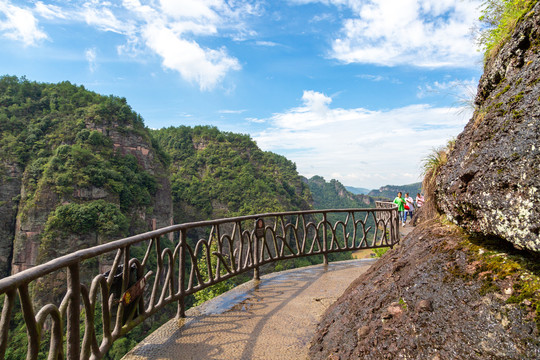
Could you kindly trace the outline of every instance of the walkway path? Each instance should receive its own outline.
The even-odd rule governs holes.
[[[315,332],[317,324],[325,309],[339,297],[353,280],[368,269],[375,260],[363,259],[332,263],[327,266],[319,265],[266,275],[259,282],[251,281],[207,302],[201,306],[188,310],[186,319],[170,321],[152,334],[126,355],[125,360],[203,359],[287,359],[305,359],[310,341]]]

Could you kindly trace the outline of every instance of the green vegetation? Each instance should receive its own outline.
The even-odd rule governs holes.
[[[110,200],[120,207],[123,214],[130,218],[134,209],[150,205],[151,197],[157,189],[157,182],[154,176],[142,169],[135,157],[117,152],[108,132],[116,132],[126,135],[130,134],[150,143],[150,138],[140,116],[132,111],[125,99],[112,96],[105,97],[66,82],[55,84],[42,84],[11,76],[2,76],[0,80],[0,160],[7,163],[16,163],[24,169],[23,183],[25,188],[21,217],[30,210],[41,196],[52,191],[57,195],[58,202],[78,202],[77,191],[94,188],[102,188],[111,195]]]
[[[433,149],[431,153],[427,157],[423,159],[423,172],[424,178],[422,184],[422,188],[424,192],[425,201],[423,207],[423,211],[426,217],[429,218],[437,216],[438,212],[435,199],[436,178],[440,171],[442,166],[447,162],[449,153],[453,150],[456,140],[454,139],[450,139],[445,147]]]
[[[406,302],[403,298],[400,297],[398,301],[398,304],[402,307],[404,311],[407,311],[408,307],[407,303]]]
[[[40,246],[37,261],[43,262],[59,255],[147,229],[139,214],[152,215],[152,198],[159,186],[155,173],[144,169],[140,160],[134,156],[123,152],[116,139],[132,137],[134,143],[146,146],[157,154],[158,162],[166,165],[167,158],[161,150],[156,148],[140,116],[131,110],[125,99],[113,96],[103,96],[67,82],[56,84],[37,83],[13,76],[1,76],[0,82],[0,182],[11,181],[4,173],[4,164],[15,165],[23,171],[22,182],[24,190],[18,198],[18,217],[22,223],[31,217],[45,220],[44,229],[39,235]],[[26,351],[26,331],[19,311],[12,320],[7,358],[24,358]],[[34,285],[31,291],[45,301],[63,291],[53,279],[45,279]],[[138,339],[133,338],[124,340],[114,345],[110,353],[115,353],[143,338],[139,333]],[[95,274],[98,267],[98,261],[88,261],[83,266],[83,277],[91,273]],[[14,245],[15,251],[23,251],[27,246],[25,236],[21,236]],[[137,336],[138,331],[134,331],[132,336]],[[140,326],[147,330],[149,325]]]
[[[483,3],[482,14],[479,19],[481,28],[477,39],[477,43],[484,52],[486,61],[497,53],[501,46],[508,40],[520,18],[530,11],[530,10],[537,2],[537,0],[485,0]]]
[[[312,194],[314,206],[317,209],[335,209],[358,208],[363,208],[374,207],[374,201],[366,196],[360,195],[355,195],[351,193],[338,181],[334,179],[330,180],[330,182],[326,182],[325,179],[320,176],[314,176],[308,180],[308,185]]]
[[[382,257],[389,249],[390,251],[390,247],[383,247],[381,248],[376,248],[372,250],[375,255],[375,257]]]
[[[433,176],[438,173],[438,169],[442,166],[447,162],[447,154],[448,156],[447,148],[443,147],[442,148],[432,149],[434,150],[423,159],[423,165],[424,175],[430,174]]]
[[[439,148],[433,149],[431,153],[426,156],[423,160],[423,174],[425,177],[432,176],[432,177],[437,175],[440,168],[446,163],[448,159],[448,155],[453,149],[455,145],[456,140],[453,138],[447,142],[447,145]]]
[[[308,187],[302,182],[296,170],[296,165],[284,157],[270,152],[262,152],[248,135],[220,132],[216,127],[198,126],[193,128],[182,126],[153,131],[152,133],[161,148],[169,154],[171,159],[170,172],[173,201],[175,208],[175,222],[179,223],[192,221],[269,212],[310,209],[311,196]]]
[[[510,85],[508,83],[500,92],[495,95],[495,98],[498,98],[505,93],[510,89]]]
[[[192,306],[197,306],[202,304],[202,303],[230,290],[236,286],[233,278],[228,280],[219,282],[194,294],[195,302]],[[203,277],[204,281],[209,281],[208,272],[208,259],[205,252],[202,257],[198,262],[200,271]],[[212,271],[215,271],[217,264],[217,258],[211,255],[209,259]],[[213,241],[210,247],[210,253],[214,252],[218,250],[217,242]],[[222,268],[221,276],[227,272]]]
[[[476,278],[480,276],[483,281],[480,291],[481,295],[493,292],[507,291],[508,297],[506,302],[518,304],[530,312],[540,331],[540,263],[538,254],[526,253],[516,250],[510,243],[506,244],[499,239],[493,239],[482,237],[469,237],[459,245],[469,254],[469,263],[477,264],[472,275]],[[504,286],[510,286],[510,289],[500,288]]]

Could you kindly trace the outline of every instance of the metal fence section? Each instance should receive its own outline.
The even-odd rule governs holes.
[[[263,214],[175,225],[75,252],[0,280],[0,294],[3,308],[0,323],[0,358],[4,358],[8,347],[9,327],[15,312],[21,311],[26,327],[28,342],[27,359],[37,359],[40,349],[48,349],[50,359],[101,359],[114,342],[149,317],[175,301],[178,305],[177,317],[185,317],[185,298],[189,295],[242,273],[252,271],[255,279],[259,277],[259,267],[274,261],[322,254],[326,263],[328,254],[370,248],[393,246],[399,242],[399,222],[397,208],[393,203],[377,202],[376,208],[362,209],[316,210]],[[52,278],[59,296],[48,294],[52,300],[44,304],[42,295],[48,293],[43,284],[48,277]],[[99,269],[109,269],[101,275]]]

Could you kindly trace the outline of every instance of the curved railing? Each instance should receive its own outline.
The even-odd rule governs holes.
[[[272,213],[175,225],[75,252],[0,280],[0,295],[4,297],[0,328],[0,358],[4,358],[8,346],[9,324],[14,314],[17,292],[27,332],[28,344],[27,359],[37,359],[44,333],[51,337],[48,345],[49,359],[98,359],[103,357],[115,340],[170,303],[178,302],[177,317],[184,317],[186,296],[242,273],[252,270],[254,278],[258,279],[260,266],[274,261],[305,256],[323,255],[326,264],[328,253],[392,246],[399,242],[399,224],[397,208],[393,203],[378,202],[376,208],[364,209],[320,210]],[[104,334],[98,336],[95,329],[97,323]],[[88,277],[88,273],[99,273],[100,268],[104,274]]]

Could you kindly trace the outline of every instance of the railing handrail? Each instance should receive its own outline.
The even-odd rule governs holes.
[[[184,298],[202,289],[250,270],[254,270],[254,278],[258,278],[259,266],[279,260],[305,256],[322,255],[325,262],[329,253],[396,245],[399,241],[399,222],[396,203],[377,201],[376,208],[354,208],[276,212],[178,224],[74,252],[49,261],[0,280],[0,294],[6,294],[0,324],[0,359],[4,356],[7,346],[7,336],[16,290],[19,294],[29,341],[28,359],[36,359],[44,321],[49,316],[53,321],[53,326],[50,350],[53,355],[63,357],[62,322],[67,320],[66,341],[68,358],[75,359],[80,355],[83,359],[103,357],[114,341],[148,317],[174,301],[178,302],[178,316],[184,316]],[[29,294],[29,283],[62,269],[67,271],[66,279],[67,289],[60,306],[46,304],[35,316],[33,300]],[[94,277],[90,288],[81,284],[80,273],[81,262],[116,251],[116,255],[108,278],[101,275]],[[139,297],[134,303],[141,312],[137,316],[132,310],[128,315],[127,305],[120,301],[132,286],[130,278],[132,265],[136,268],[138,278],[153,279],[151,293]],[[102,301],[103,315],[103,339],[101,344],[97,344],[93,318],[99,292],[102,298],[108,299],[107,304]],[[188,243],[188,229],[210,229],[206,238],[197,240],[194,247]],[[144,259],[131,258],[130,246],[149,241]],[[262,233],[257,234],[255,227],[248,229],[244,222],[252,220],[271,218],[270,225],[264,227]],[[86,308],[84,339],[81,350],[80,345],[79,323],[81,307]],[[170,234],[174,249],[169,248],[161,249],[159,238]],[[121,275],[120,298],[112,289],[113,277],[117,274]],[[147,271],[148,259],[153,250],[157,260],[156,269]],[[346,219],[329,223],[328,214],[347,213]],[[368,237],[373,226],[367,226],[370,215],[375,225],[371,243]],[[206,273],[201,272],[200,258],[206,256]],[[322,215],[322,220],[315,220],[305,215]],[[357,213],[367,213],[363,219],[356,219]],[[213,242],[218,246],[217,251],[210,249]],[[116,310],[116,317],[112,313],[114,304],[118,304]],[[344,232],[341,244],[338,232]],[[211,264],[212,255],[218,265]],[[114,294],[116,303],[111,303]]]
[[[10,276],[0,279],[0,294],[8,291],[8,290],[52,272],[71,265],[106,253],[129,245],[133,245],[137,243],[177,231],[199,227],[217,225],[230,222],[252,220],[263,217],[288,216],[292,215],[325,213],[364,212],[374,208],[349,208],[347,209],[334,209],[276,212],[217,219],[193,222],[173,225],[166,227],[110,242],[85,249],[78,250],[72,253],[57,258],[22,271]],[[378,201],[378,203],[384,203],[393,204],[397,209],[397,205],[389,202]],[[377,208],[384,211],[388,208]]]

